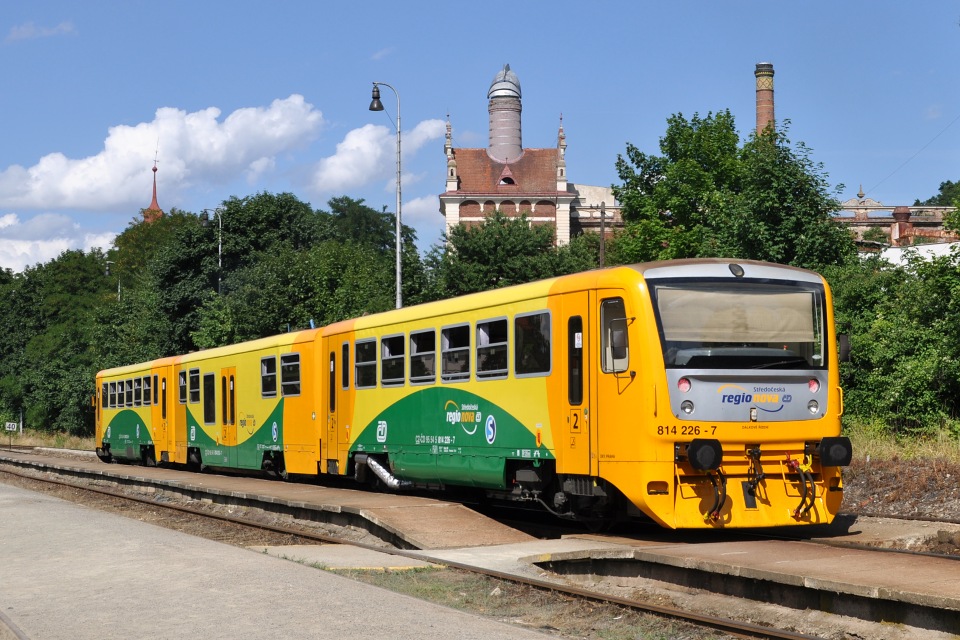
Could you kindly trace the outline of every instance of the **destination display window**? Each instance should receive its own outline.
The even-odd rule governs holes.
[[[357,341],[355,344],[355,386],[357,389],[368,388],[376,387],[376,361],[377,355],[375,338],[370,340]]]
[[[445,382],[452,382],[466,380],[470,378],[470,329],[469,324],[464,324],[441,329],[441,357],[442,363],[441,380]]]
[[[551,371],[551,319],[549,311],[519,315],[514,318],[514,359],[515,375],[520,376],[545,375]]]
[[[436,332],[432,329],[428,331],[414,332],[410,333],[410,383],[415,384],[423,384],[436,382]]]
[[[301,391],[300,356],[299,352],[280,355],[281,394],[285,396],[295,396],[300,394]]]
[[[476,366],[478,378],[486,379],[506,377],[508,370],[508,327],[507,318],[478,322],[476,326]]]
[[[261,358],[261,393],[264,398],[276,397],[277,393],[277,364],[275,356]]]
[[[385,386],[391,386],[402,385],[404,382],[405,368],[404,335],[397,335],[384,337],[381,341],[381,383]]]

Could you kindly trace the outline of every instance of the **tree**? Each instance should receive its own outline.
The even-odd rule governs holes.
[[[555,248],[552,228],[544,225],[531,225],[524,214],[515,218],[508,217],[498,210],[478,225],[468,227],[462,224],[451,229],[447,245],[436,247],[427,258],[432,268],[431,297],[437,299],[518,284],[596,267],[596,244],[585,238],[574,239],[567,247]]]
[[[915,200],[914,206],[958,206],[958,201],[960,201],[960,181],[954,182],[948,180],[940,183],[937,195],[933,196],[922,202],[919,199]]]
[[[617,170],[622,183],[613,189],[622,206],[625,229],[616,235],[611,254],[613,260],[629,262],[688,257],[718,256],[762,260],[809,267],[842,262],[854,255],[853,239],[830,215],[839,209],[839,201],[829,194],[822,166],[811,162],[809,150],[802,143],[793,148],[786,136],[787,121],[781,129],[752,137],[741,147],[729,110],[702,118],[696,114],[689,120],[678,114],[668,119],[668,130],[660,142],[661,156],[648,155],[628,143],[626,156],[618,156]]]

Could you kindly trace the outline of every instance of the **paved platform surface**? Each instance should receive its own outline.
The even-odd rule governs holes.
[[[548,636],[417,600],[260,552],[230,546],[98,511],[0,483],[0,638],[19,637],[31,640],[178,639],[187,638],[228,639],[268,637],[274,640],[301,639],[388,638],[398,640],[432,638],[455,638],[467,640],[534,639]]]
[[[418,549],[450,548],[504,544],[531,541],[532,537],[480,514],[467,507],[441,500],[409,495],[327,487],[316,484],[280,481],[261,478],[232,476],[213,473],[194,473],[172,469],[101,463],[94,454],[89,460],[59,458],[41,453],[3,451],[0,447],[0,459],[25,464],[36,462],[60,468],[75,468],[105,476],[145,479],[160,487],[196,487],[221,495],[256,499],[268,503],[277,503],[324,512],[354,514],[383,528]]]
[[[448,510],[438,501],[401,495],[379,494],[247,478],[220,477],[208,474],[188,474],[162,469],[107,465],[94,461],[103,472],[148,475],[164,482],[190,482],[234,494],[241,479],[244,490],[261,492],[264,500],[314,501],[326,509],[355,509],[402,532],[409,539],[433,541],[413,554],[426,563],[457,562],[549,580],[562,580],[545,574],[535,563],[596,557],[631,558],[639,561],[757,579],[867,597],[960,611],[960,561],[900,554],[878,554],[866,551],[798,542],[751,540],[732,530],[728,541],[679,541],[685,536],[667,531],[644,539],[583,535],[554,540],[535,540],[473,513],[479,520],[461,520],[454,510]],[[933,536],[941,529],[956,529],[955,525],[867,518],[838,520],[836,527],[819,528],[814,535],[822,535],[836,542],[858,542],[880,546],[895,543],[908,548],[917,540]],[[268,548],[264,554],[332,568],[412,567],[410,559],[383,553],[352,551],[333,545]],[[0,451],[0,458],[10,454]]]

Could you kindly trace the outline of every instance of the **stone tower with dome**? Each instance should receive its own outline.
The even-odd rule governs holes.
[[[556,245],[567,245],[571,237],[589,229],[599,230],[601,206],[605,213],[604,221],[607,227],[620,224],[619,208],[609,187],[592,187],[568,182],[565,153],[567,145],[561,116],[555,147],[525,149],[522,144],[522,92],[518,76],[507,63],[494,77],[487,92],[489,121],[489,140],[487,148],[454,148],[452,127],[448,116],[444,150],[446,157],[446,190],[440,196],[440,211],[444,216],[447,235],[458,224],[478,224],[497,210],[513,218],[524,214],[534,224],[549,224],[555,229]]]

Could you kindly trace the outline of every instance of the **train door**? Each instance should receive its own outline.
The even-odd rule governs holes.
[[[321,471],[334,474],[338,473],[337,418],[337,399],[340,385],[341,373],[337,365],[338,359],[336,347],[331,340],[324,343],[330,345],[328,356],[328,387],[326,391],[327,395],[327,426],[322,438],[326,445],[322,449],[325,461]]]
[[[236,392],[236,367],[221,368],[220,377],[220,435],[219,442],[225,449],[229,466],[237,466],[238,462],[237,455],[237,449]]]
[[[328,391],[329,397],[327,432],[327,441],[326,472],[333,474],[347,474],[346,461],[346,453],[349,448],[349,423],[351,415],[351,400],[350,396],[351,376],[351,344],[344,335],[331,336],[329,341],[328,358],[331,374]]]
[[[163,392],[160,385],[165,385],[166,379],[161,371],[154,370],[150,377],[149,389],[145,388],[145,392],[151,395],[150,399],[144,398],[151,403],[150,414],[150,423],[152,427],[155,453],[157,462],[168,462],[170,458],[167,431],[167,422],[163,409],[161,396]]]
[[[586,475],[596,473],[590,469],[596,468],[594,441],[596,436],[595,429],[591,429],[592,417],[590,408],[591,370],[587,365],[590,360],[591,344],[588,330],[590,326],[590,306],[589,295],[584,291],[563,296],[562,316],[564,359],[563,382],[566,391],[562,400],[565,412],[564,432],[557,442],[561,450],[562,473]]]
[[[631,405],[639,398],[636,394],[640,384],[637,378],[638,354],[632,354],[628,337],[630,325],[635,321],[625,303],[622,291],[600,291],[596,293],[596,321],[597,333],[592,339],[598,350],[596,358],[599,367],[592,368],[596,376],[596,402],[592,425],[597,432],[595,452],[598,460],[620,461],[629,455],[637,435],[633,430],[637,428],[636,416],[640,415],[641,407]],[[595,474],[601,470],[597,466]]]

